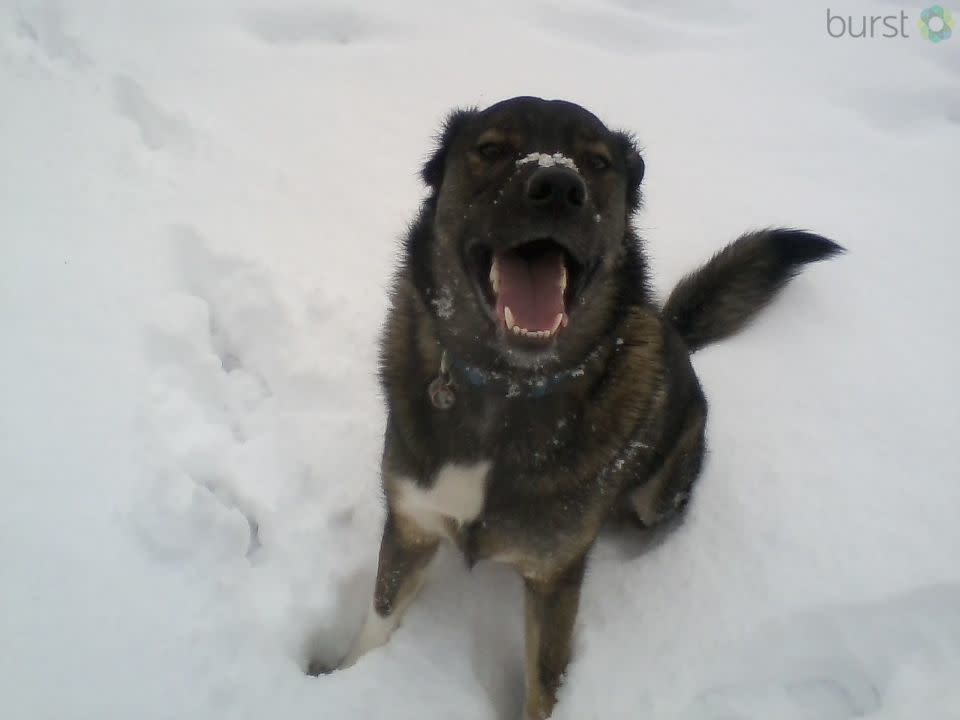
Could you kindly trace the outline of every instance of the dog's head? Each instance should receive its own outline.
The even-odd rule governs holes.
[[[436,150],[423,167],[422,176],[433,192],[424,209],[431,249],[421,258],[429,277],[431,300],[444,343],[478,361],[496,359],[527,368],[574,359],[596,341],[615,303],[618,289],[613,277],[624,255],[630,217],[639,205],[644,164],[630,136],[610,130],[590,112],[571,102],[520,97],[498,103],[482,111],[460,110],[449,116]]]

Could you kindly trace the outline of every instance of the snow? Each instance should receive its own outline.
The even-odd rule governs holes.
[[[572,170],[577,171],[578,169],[574,161],[560,152],[549,153],[537,152],[533,152],[517,160],[516,164],[518,167],[526,164],[535,163],[540,167],[546,167],[561,166]]]
[[[449,287],[442,286],[438,292],[438,296],[431,300],[437,314],[441,318],[447,320],[451,319],[455,312],[455,308],[452,293]]]
[[[960,338],[956,297],[956,190],[960,185],[960,41],[829,38],[822,6],[735,1],[486,3],[470,7],[420,0],[399,5],[298,0],[152,4],[38,1],[0,6],[0,328],[0,494],[6,514],[0,526],[0,714],[15,720],[103,718],[514,718],[522,695],[522,591],[509,570],[481,563],[471,573],[452,552],[442,553],[420,597],[391,641],[346,671],[315,679],[302,673],[312,647],[330,662],[342,655],[368,607],[383,510],[377,475],[384,414],[375,379],[377,337],[401,234],[424,192],[415,175],[446,109],[528,93],[574,100],[641,139],[647,168],[645,208],[639,219],[660,293],[743,229],[775,224],[807,226],[847,246],[845,257],[807,270],[750,331],[694,357],[711,405],[708,462],[683,526],[648,543],[626,532],[605,535],[591,558],[575,649],[555,719],[818,720],[960,717],[960,486],[954,448],[960,422],[954,365]]]

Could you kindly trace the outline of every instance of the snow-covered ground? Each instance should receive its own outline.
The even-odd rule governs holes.
[[[576,100],[642,139],[647,163],[646,208],[639,219],[661,292],[741,230],[771,224],[806,226],[841,241],[850,253],[806,272],[752,329],[694,358],[712,406],[709,460],[686,525],[653,547],[621,534],[603,538],[589,567],[576,648],[555,718],[722,720],[960,719],[960,401],[957,385],[960,150],[960,35],[934,46],[908,24],[909,38],[831,39],[824,5],[738,0],[485,3],[409,2],[6,2],[0,5],[0,713],[8,720],[279,718],[501,719],[517,717],[521,698],[521,587],[506,569],[481,565],[470,574],[447,552],[393,641],[347,671],[310,679],[302,671],[312,647],[330,659],[340,656],[368,604],[382,515],[377,473],[383,411],[374,380],[376,336],[399,237],[422,195],[415,172],[446,109],[525,93]],[[901,7],[861,0],[833,10],[849,15],[896,14]]]

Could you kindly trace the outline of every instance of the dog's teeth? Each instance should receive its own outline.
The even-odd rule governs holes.
[[[551,330],[531,330],[517,325],[511,311],[505,307],[505,318],[508,324],[508,331],[518,336],[534,339],[543,340],[550,338],[555,334],[559,325],[559,319],[556,327]]]
[[[506,325],[509,331],[517,328],[514,316],[509,306],[504,306],[504,317]]]
[[[489,275],[491,286],[495,295],[499,293],[500,280],[499,276],[500,274],[497,259],[495,257],[492,263]]]
[[[567,270],[565,265],[563,265],[560,279],[559,286],[562,292],[566,290],[567,286],[568,279],[568,275]]]
[[[561,323],[564,328],[568,326],[569,322],[569,318],[567,314],[566,313],[562,313],[562,319]]]
[[[557,332],[560,327],[563,323],[565,314],[561,312],[557,314],[552,328],[549,332],[551,335]]]

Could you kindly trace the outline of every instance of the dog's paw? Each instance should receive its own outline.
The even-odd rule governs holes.
[[[330,663],[323,659],[314,657],[309,660],[305,671],[308,676],[317,677],[330,674],[338,669],[338,665]]]
[[[304,653],[301,657],[307,659],[304,671],[307,676],[317,677],[331,674],[343,667],[343,650],[332,644],[314,638],[305,649]]]

